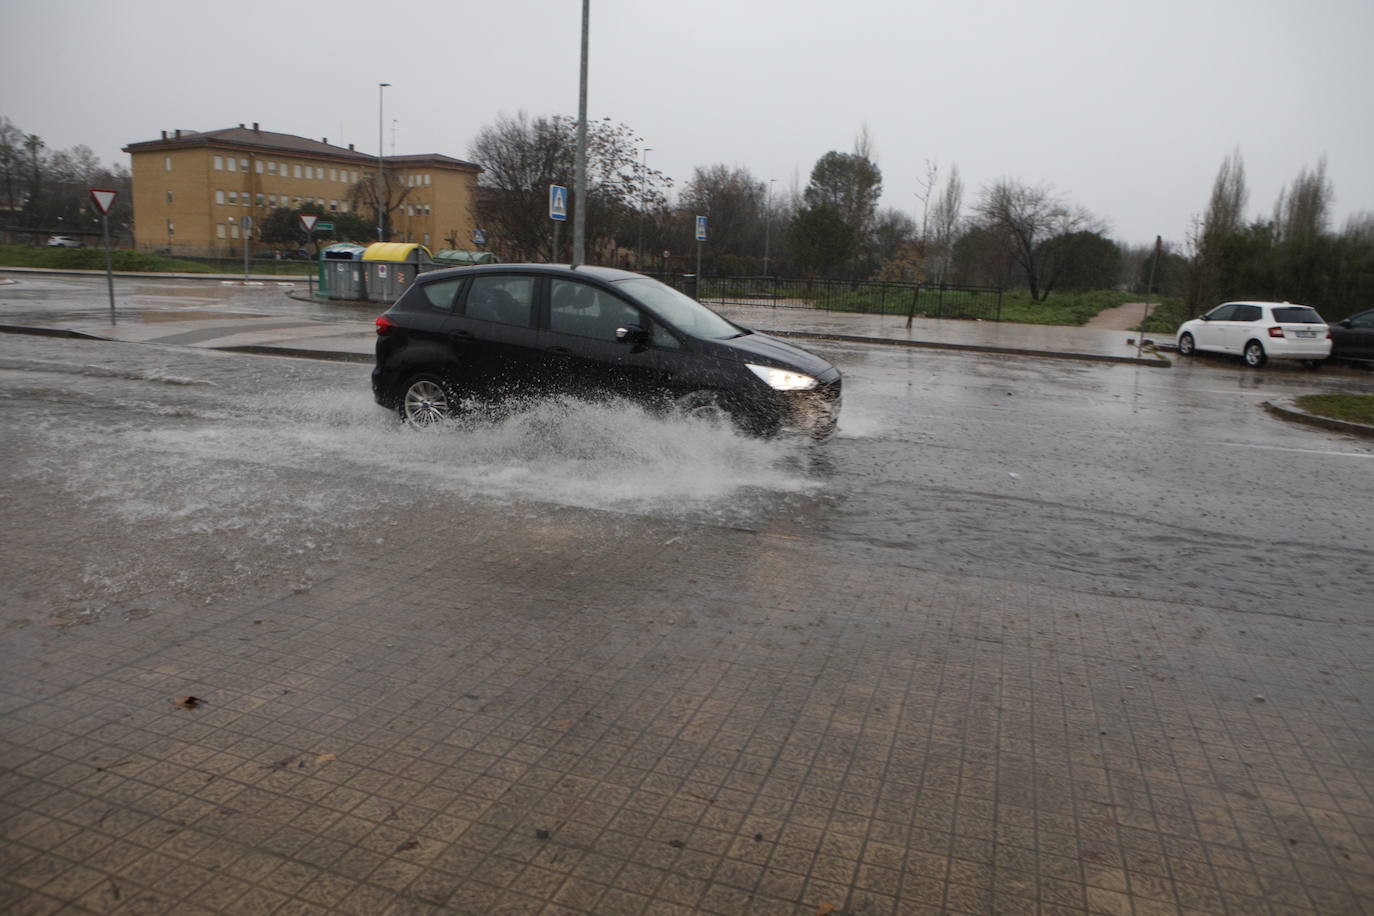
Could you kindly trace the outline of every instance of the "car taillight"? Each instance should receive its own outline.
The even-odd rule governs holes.
[[[1333,337],[1330,327],[1328,327],[1326,335],[1326,339],[1331,340]]]
[[[376,331],[379,336],[384,336],[390,332],[396,325],[383,314],[375,320]]]
[[[1273,326],[1268,329],[1268,335],[1272,338],[1281,338],[1285,337],[1283,328],[1279,326]]]

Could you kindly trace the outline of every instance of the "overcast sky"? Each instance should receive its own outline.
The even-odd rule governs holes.
[[[806,182],[815,160],[830,149],[849,151],[859,130],[867,124],[883,175],[883,204],[918,215],[916,193],[928,159],[945,175],[956,164],[964,180],[966,209],[982,186],[1003,177],[1049,186],[1110,221],[1113,236],[1128,243],[1183,241],[1225,156],[1239,148],[1248,174],[1251,216],[1269,212],[1281,187],[1326,155],[1338,230],[1350,213],[1374,209],[1374,6],[1373,0],[944,0],[687,0],[592,0],[589,117],[624,121],[644,138],[650,164],[683,184],[697,165],[743,166],[781,192]],[[472,137],[500,113],[577,114],[580,0],[410,0],[404,3],[123,0],[119,2],[0,0],[0,113],[57,149],[85,143],[105,162],[128,162],[120,147],[175,128],[209,130],[248,123],[375,152],[378,142],[378,81],[394,84],[385,91],[385,149],[403,154],[435,152],[467,159]]]

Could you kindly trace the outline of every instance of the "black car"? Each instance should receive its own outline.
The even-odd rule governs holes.
[[[1331,358],[1336,359],[1370,361],[1374,362],[1374,308],[1356,314],[1330,325],[1332,337],[1332,347]]]
[[[503,264],[424,272],[376,323],[378,337],[372,383],[375,400],[415,424],[427,424],[460,414],[467,403],[564,393],[585,396],[619,396],[702,415],[727,417],[748,432],[763,435],[797,431],[824,440],[835,431],[841,402],[841,373],[826,361],[793,345],[735,324],[665,284],[644,275],[605,267]]]

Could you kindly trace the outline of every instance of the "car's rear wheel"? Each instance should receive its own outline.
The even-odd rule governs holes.
[[[458,400],[452,385],[444,378],[436,374],[424,373],[412,377],[407,381],[398,408],[402,420],[416,426],[427,426],[453,417],[456,413]]]
[[[1262,344],[1256,340],[1250,340],[1245,346],[1243,352],[1243,358],[1246,365],[1252,368],[1262,368],[1268,360]]]
[[[1189,333],[1185,333],[1179,337],[1178,347],[1179,353],[1184,356],[1190,356],[1194,354],[1196,349],[1194,337]]]

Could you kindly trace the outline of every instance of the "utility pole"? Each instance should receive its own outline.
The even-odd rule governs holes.
[[[377,233],[378,241],[385,241],[384,235],[385,207],[383,200],[385,189],[384,158],[384,136],[383,95],[384,89],[392,84],[383,82],[378,84],[379,90],[379,130],[378,163],[378,179],[376,191],[377,199]]]
[[[576,149],[574,193],[574,235],[571,267],[576,267],[585,264],[585,225],[587,206],[586,172],[587,166],[587,98],[590,0],[583,0],[582,11],[581,54],[579,100],[579,116]]]

